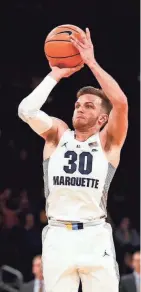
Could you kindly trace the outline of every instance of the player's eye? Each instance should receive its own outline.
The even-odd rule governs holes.
[[[89,108],[87,109],[92,108],[94,107],[90,104],[86,104],[86,108]]]

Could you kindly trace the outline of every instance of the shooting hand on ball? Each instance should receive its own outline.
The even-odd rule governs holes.
[[[51,64],[50,66],[52,70],[50,73],[51,78],[52,76],[58,83],[62,78],[66,78],[70,77],[70,76],[84,67],[84,64],[82,64],[73,68],[61,68],[54,66],[56,67],[51,67]]]
[[[72,34],[70,37],[70,39],[72,43],[78,50],[84,63],[88,65],[88,66],[93,62],[95,61],[94,50],[93,44],[91,38],[90,32],[88,28],[86,28],[86,33],[83,33],[79,32],[80,36],[79,40],[78,38],[77,38]]]

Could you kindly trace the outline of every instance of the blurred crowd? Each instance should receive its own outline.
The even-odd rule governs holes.
[[[39,205],[39,210],[33,204],[32,207],[28,198],[27,191],[23,190],[20,192],[19,197],[12,197],[12,193],[11,189],[5,189],[3,193],[0,196],[0,259],[0,266],[5,264],[13,267],[21,271],[24,275],[25,281],[29,280],[32,276],[31,271],[31,266],[32,260],[34,256],[41,253],[41,233],[43,226],[47,223],[47,219],[44,211]]]

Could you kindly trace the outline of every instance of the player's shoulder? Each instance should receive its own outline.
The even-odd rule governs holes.
[[[66,131],[67,130],[69,129],[68,125],[62,120],[58,118],[54,117],[52,117],[53,121],[53,123],[55,123],[57,127],[57,140],[59,141],[63,135]]]
[[[67,124],[62,120],[58,118],[54,117],[51,117],[53,121],[53,122],[57,124],[57,126],[64,128],[65,130],[69,128]]]
[[[67,124],[62,120],[58,118],[54,117],[51,117],[53,122],[52,128],[49,130],[47,132],[45,136],[45,145],[51,143],[51,145],[57,146],[59,143],[62,137],[67,130],[69,130],[69,128]]]

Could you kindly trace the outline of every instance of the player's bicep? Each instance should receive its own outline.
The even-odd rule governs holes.
[[[106,127],[107,135],[107,139],[110,139],[113,145],[121,146],[122,147],[124,143],[127,134],[128,126],[128,105],[126,102],[124,105],[118,106],[113,106],[113,108],[109,116],[108,123]]]
[[[52,132],[52,136],[57,134],[57,125],[53,122],[51,116],[50,118],[51,120],[49,124],[47,123],[46,125],[45,121],[43,121],[40,119],[36,117],[35,119],[28,119],[28,124],[33,131],[43,138],[46,139],[48,135],[50,135]]]
[[[56,143],[57,145],[59,141],[64,133],[68,128],[68,125],[63,121],[57,118],[53,117],[51,117],[52,119],[52,128],[51,126],[50,130],[46,131],[39,136],[42,136],[46,141],[51,142],[51,141]]]

